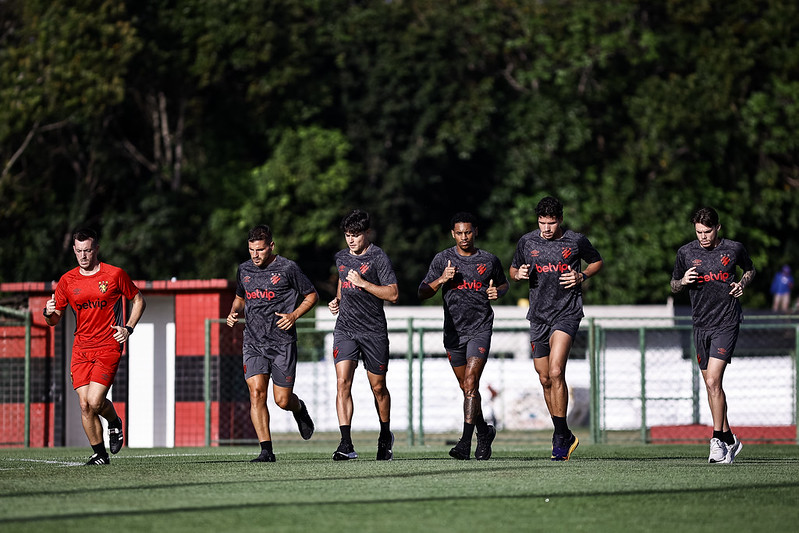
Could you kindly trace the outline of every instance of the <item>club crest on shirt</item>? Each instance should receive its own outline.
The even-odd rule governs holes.
[[[362,263],[359,268],[360,273],[363,274],[364,274],[369,270],[370,266],[368,263]]]
[[[478,264],[477,267],[477,272],[481,275],[482,275],[486,272],[487,268],[487,265],[485,264]]]
[[[101,293],[105,293],[108,289],[108,281],[99,281],[98,283],[98,287]]]
[[[275,285],[280,281],[281,277],[279,274],[275,273],[274,275],[273,273],[270,279],[272,284]]]
[[[729,255],[729,254],[724,253],[726,254],[723,254],[720,260],[723,265],[726,266],[730,263],[731,259]]]
[[[562,257],[565,259],[569,258],[572,255],[573,251],[571,248],[563,248],[561,252]]]

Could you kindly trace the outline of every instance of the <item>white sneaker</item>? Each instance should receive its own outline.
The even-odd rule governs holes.
[[[727,454],[727,447],[725,443],[719,439],[713,437],[710,441],[710,452],[708,460],[709,463],[720,463],[725,462]]]
[[[730,445],[727,445],[727,453],[723,463],[733,463],[735,458],[741,450],[743,446],[737,435],[733,435],[734,443]]]

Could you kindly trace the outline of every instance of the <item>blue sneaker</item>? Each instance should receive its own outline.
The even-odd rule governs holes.
[[[564,439],[561,435],[557,435],[553,437],[553,446],[551,458],[552,461],[568,461],[572,453],[577,447],[579,444],[579,440],[575,434],[571,433],[569,438]]]

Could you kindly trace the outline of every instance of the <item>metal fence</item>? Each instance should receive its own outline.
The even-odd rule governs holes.
[[[30,313],[0,306],[0,332],[2,332],[2,343],[0,343],[0,405],[4,408],[0,410],[0,446],[30,446],[31,390],[31,334],[32,322]]]
[[[703,382],[695,360],[690,321],[683,318],[633,318],[627,319],[586,318],[575,340],[566,373],[570,392],[569,423],[595,442],[698,442],[707,439],[710,416]],[[797,431],[797,354],[799,350],[799,317],[748,317],[742,327],[734,358],[724,377],[732,428],[750,442],[799,443]],[[462,426],[462,395],[442,345],[441,320],[409,318],[390,321],[391,359],[387,379],[392,398],[392,429],[405,434],[408,444],[418,445],[435,438],[457,438]],[[174,385],[203,382],[196,394],[176,394],[175,404],[184,403],[175,431],[196,431],[195,444],[217,445],[253,442],[256,438],[249,417],[249,398],[241,367],[241,329],[229,329],[221,318],[205,320],[206,347],[201,369],[199,359],[188,357],[185,365],[178,365]],[[490,358],[480,383],[484,416],[508,438],[528,442],[547,439],[552,425],[531,360],[526,320],[496,320]],[[31,370],[31,314],[0,307],[0,446],[31,446],[31,397],[35,398],[37,409],[56,417],[64,410],[53,407],[54,398],[41,383],[41,375],[58,374],[52,369]],[[316,319],[298,321],[299,359],[295,391],[307,403],[319,433],[339,431],[335,408],[336,379],[332,357],[332,320]],[[357,370],[352,390],[355,406],[353,431],[377,431],[379,426],[368,381],[362,366]],[[296,434],[292,415],[270,406],[272,432]],[[35,357],[36,365],[55,365],[52,357]],[[204,410],[195,421],[194,406]],[[51,349],[37,344],[36,353]]]
[[[683,319],[682,324],[629,327],[605,321],[605,327],[596,326],[597,340],[595,394],[597,421],[593,435],[596,442],[606,442],[615,433],[638,432],[637,440],[644,442],[687,442],[706,439],[708,434],[704,429],[712,424],[703,381],[696,360],[691,325]],[[796,320],[771,317],[754,317],[747,319],[741,328],[733,360],[725,372],[724,385],[728,406],[728,417],[733,430],[745,434],[749,442],[799,442],[797,431],[797,354],[799,350],[799,327]]]
[[[566,372],[570,393],[569,424],[589,432],[592,442],[699,442],[707,439],[711,421],[704,386],[695,358],[690,321],[678,319],[586,319],[575,340]],[[797,354],[799,350],[799,319],[771,317],[749,320],[742,326],[735,356],[725,375],[730,422],[736,432],[745,432],[748,442],[797,442]],[[408,444],[424,444],[427,435],[457,435],[462,426],[462,394],[445,355],[440,326],[423,325],[411,318],[404,327],[390,327],[392,357],[387,382],[392,395],[392,427],[406,433]],[[538,430],[551,431],[551,422],[530,355],[527,326],[516,321],[495,321],[490,360],[484,371],[480,389],[485,417],[499,429],[526,439]],[[336,379],[331,358],[333,321],[303,321],[298,331],[300,357],[295,392],[307,402],[319,431],[338,431],[335,409]],[[206,444],[218,443],[211,435],[211,405],[238,396],[241,418],[234,423],[242,431],[229,437],[234,442],[252,440],[245,384],[240,371],[240,353],[230,354],[235,364],[225,363],[225,356],[213,357],[207,352],[205,368],[206,398]],[[352,392],[356,409],[353,431],[379,429],[366,376],[357,374]],[[296,433],[295,423],[289,413],[272,413],[272,432]],[[206,321],[206,336],[231,334],[221,319]],[[237,394],[225,386],[238,388]]]

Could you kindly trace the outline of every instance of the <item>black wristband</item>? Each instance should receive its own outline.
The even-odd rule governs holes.
[[[134,328],[126,325],[124,327],[128,332],[129,337],[134,331]]]
[[[48,314],[47,313],[47,307],[43,308],[43,316],[46,318],[48,318],[52,315]]]

